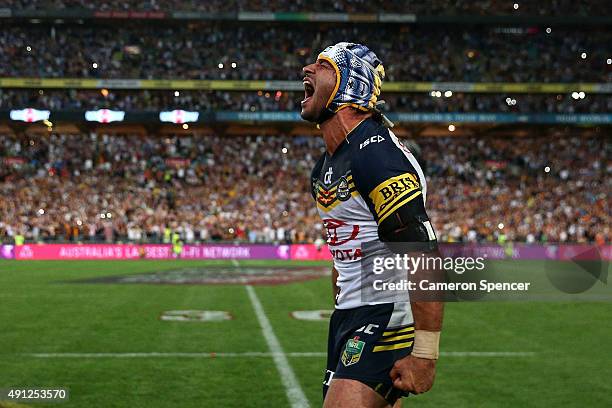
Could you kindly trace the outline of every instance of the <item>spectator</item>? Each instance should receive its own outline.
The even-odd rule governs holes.
[[[52,134],[47,138],[7,135],[0,137],[0,237],[10,243],[20,230],[28,240],[55,241],[59,240],[142,241],[160,242],[165,231],[180,231],[182,241],[236,240],[255,242],[315,242],[323,231],[310,192],[309,171],[324,146],[319,138],[294,136],[200,137],[166,137],[95,134]],[[602,136],[565,134],[537,135],[532,133],[528,136],[507,138],[422,138],[418,140],[432,194],[428,195],[429,212],[441,241],[496,241],[502,233],[508,241],[541,242],[610,242],[611,213],[608,204],[612,184],[611,143]]]

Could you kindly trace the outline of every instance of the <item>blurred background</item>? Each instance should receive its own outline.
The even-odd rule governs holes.
[[[0,3],[0,241],[6,244],[29,242],[76,242],[168,243],[174,233],[184,242],[314,243],[325,239],[309,189],[309,172],[324,148],[318,130],[299,118],[299,102],[303,97],[301,68],[327,46],[340,41],[361,42],[376,52],[385,65],[387,77],[382,94],[396,134],[415,152],[429,180],[428,212],[442,242],[610,243],[610,224],[612,92],[612,20],[609,1],[381,1],[343,0],[329,1],[157,0],[139,1],[5,0]]]

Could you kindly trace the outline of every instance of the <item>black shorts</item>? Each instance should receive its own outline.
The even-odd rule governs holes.
[[[414,327],[409,303],[390,303],[380,305],[364,306],[352,309],[336,309],[331,316],[329,329],[327,367],[323,384],[323,395],[324,399],[332,379],[333,378],[354,379],[368,385],[381,395],[392,406],[398,398],[408,395],[393,386],[389,374],[395,362],[411,353],[414,336]]]

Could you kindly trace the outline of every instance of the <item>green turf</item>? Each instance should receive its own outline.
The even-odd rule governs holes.
[[[61,358],[47,359],[32,357],[29,353],[244,352],[268,352],[267,346],[244,287],[237,285],[173,285],[66,283],[72,280],[114,275],[133,274],[190,266],[226,265],[222,262],[186,261],[48,261],[0,261],[0,387],[64,386],[70,389],[70,401],[60,407],[288,407],[284,389],[271,357],[237,357]],[[559,406],[568,407],[612,406],[612,349],[609,344],[612,328],[609,322],[612,304],[603,302],[527,302],[504,303],[448,303],[441,347],[443,351],[531,351],[537,354],[527,357],[444,357],[439,361],[436,385],[430,393],[409,399],[405,406],[441,407]],[[294,310],[329,309],[332,305],[329,277],[310,281],[284,285],[256,286],[255,290],[285,352],[324,352],[326,347],[327,323],[297,321],[288,315]],[[321,405],[321,382],[325,361],[324,357],[289,357],[289,361],[312,407]],[[234,320],[222,322],[167,322],[158,320],[162,311],[183,309],[226,310],[234,315]],[[513,267],[536,271],[542,268],[542,263],[512,263]],[[250,262],[249,265],[297,265],[289,262]]]

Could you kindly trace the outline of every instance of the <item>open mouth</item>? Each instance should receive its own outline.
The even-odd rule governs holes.
[[[302,100],[302,104],[306,103],[313,95],[315,90],[314,86],[307,80],[303,80],[304,90],[304,99]]]

